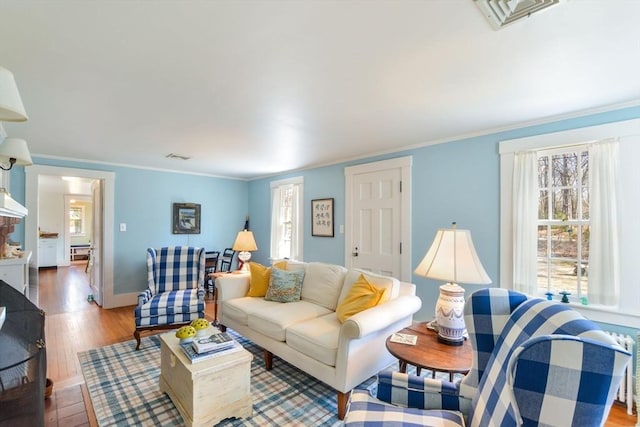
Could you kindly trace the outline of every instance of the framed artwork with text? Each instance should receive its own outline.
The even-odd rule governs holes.
[[[312,223],[312,236],[327,237],[334,237],[334,198],[326,198],[324,199],[315,199],[311,201]]]

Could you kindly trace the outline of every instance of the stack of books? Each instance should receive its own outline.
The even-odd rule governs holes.
[[[228,354],[239,350],[243,348],[241,345],[225,332],[218,332],[206,337],[195,337],[191,343],[180,343],[180,346],[185,354],[190,360],[193,363]]]

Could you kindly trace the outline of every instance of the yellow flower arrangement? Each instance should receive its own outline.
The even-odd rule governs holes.
[[[191,322],[191,326],[196,329],[197,333],[196,336],[201,336],[206,333],[205,331],[210,325],[208,321],[206,319],[202,318],[197,318],[199,319],[196,319]]]
[[[186,340],[191,339],[195,336],[197,332],[195,328],[191,326],[183,326],[177,330],[175,336],[181,340]]]

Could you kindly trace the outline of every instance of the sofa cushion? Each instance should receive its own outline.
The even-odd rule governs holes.
[[[282,302],[288,302],[299,301],[301,293],[305,272],[304,270],[292,271],[288,271],[277,269],[272,269],[270,281],[264,300]]]
[[[338,298],[342,288],[347,269],[338,265],[315,262],[307,263],[305,275],[302,288],[301,299],[318,304],[331,310],[335,310],[337,305]]]
[[[337,354],[338,341],[341,325],[334,312],[329,314],[305,321],[297,323],[287,328],[286,335],[286,341],[288,346],[329,366],[335,366]]]
[[[349,291],[345,297],[337,307],[336,312],[338,320],[342,323],[350,317],[358,313],[388,300],[389,289],[384,287],[379,288],[369,282],[362,273],[359,277],[352,285]]]
[[[360,274],[364,275],[367,281],[378,288],[387,288],[389,293],[387,298],[390,300],[397,298],[400,290],[400,283],[398,279],[373,273],[371,272],[358,269],[350,269],[346,274],[343,287],[338,301],[338,305],[344,300],[354,282],[359,278]]]
[[[275,302],[276,306],[272,308],[256,311],[248,315],[248,325],[251,329],[278,341],[285,341],[287,328],[297,323],[331,313],[330,310],[315,304],[304,301],[298,301],[285,304]]]
[[[223,301],[222,304],[222,311],[225,317],[229,317],[235,321],[244,325],[248,325],[248,317],[251,313],[263,311],[273,311],[283,304],[277,302],[267,301],[260,297],[242,297]]]

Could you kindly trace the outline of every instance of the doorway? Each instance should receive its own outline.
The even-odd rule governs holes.
[[[354,166],[345,168],[345,215],[347,227],[345,227],[345,267],[350,268],[358,268],[398,278],[404,281],[411,281],[411,174],[412,156]]]
[[[118,299],[114,294],[113,285],[113,242],[114,220],[114,186],[115,174],[111,172],[61,167],[35,165],[26,169],[26,206],[30,213],[25,219],[25,249],[32,252],[31,265],[37,269],[39,264],[39,251],[40,203],[41,192],[45,195],[40,186],[40,181],[49,175],[61,179],[65,177],[75,177],[90,182],[92,190],[91,196],[95,214],[92,250],[92,267],[90,271],[90,277],[93,295],[96,301],[105,308],[111,308],[120,305]],[[57,259],[63,264],[70,256],[70,251],[65,244],[59,244]],[[96,202],[96,187],[98,190],[99,207]],[[96,230],[95,223],[99,223],[99,230]],[[96,246],[96,240],[102,242]],[[64,213],[62,205],[60,211]],[[61,197],[60,203],[64,204]]]

